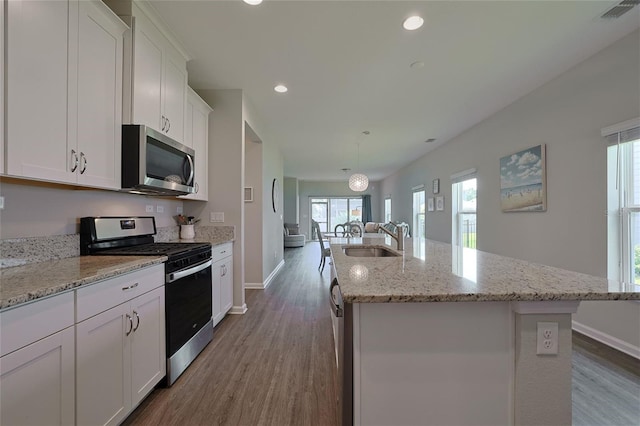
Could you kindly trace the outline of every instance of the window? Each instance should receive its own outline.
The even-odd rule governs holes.
[[[425,190],[413,191],[413,237],[419,237],[426,238],[425,217]]]
[[[606,137],[610,144],[607,151],[607,216],[608,250],[608,278],[629,282],[640,283],[640,119],[634,119],[602,130],[602,135]]]
[[[362,221],[362,198],[348,198],[327,197],[323,198],[310,198],[311,210],[311,219],[318,222],[321,232],[332,232],[336,225],[352,221]],[[313,239],[318,237],[312,234]]]
[[[391,221],[391,198],[389,197],[384,199],[384,222],[387,223]]]
[[[477,238],[477,222],[476,218],[477,200],[477,180],[475,177],[475,169],[452,175],[452,244],[468,248],[476,248]]]

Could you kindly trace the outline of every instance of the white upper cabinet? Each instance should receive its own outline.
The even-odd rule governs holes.
[[[144,124],[157,130],[180,142],[184,141],[184,135],[186,108],[187,80],[186,60],[163,33],[135,2],[132,8],[134,18],[132,55],[133,59],[131,67],[132,92],[128,101],[126,97],[130,94],[125,93],[125,102],[132,102],[124,108],[132,111],[131,117],[124,118],[134,124]]]
[[[78,87],[77,136],[79,156],[79,169],[78,182],[84,185],[120,189],[120,183],[122,106],[122,76],[123,36],[126,26],[109,10],[98,2],[80,1],[78,49]]]
[[[68,40],[70,5],[67,1],[16,1],[7,2],[7,91],[6,95],[7,121],[7,173],[16,176],[64,182],[75,182],[77,176],[71,171],[77,151],[73,152],[67,141],[68,63],[69,44]]]
[[[123,35],[127,27],[100,1],[46,1],[16,0],[7,3],[7,85],[6,102],[7,114],[6,173],[14,176],[112,189],[120,189],[120,176],[121,112]]]
[[[184,144],[195,150],[195,193],[181,197],[187,199],[208,201],[208,123],[209,115],[212,110],[191,88],[188,88],[187,105],[185,127],[185,137]]]

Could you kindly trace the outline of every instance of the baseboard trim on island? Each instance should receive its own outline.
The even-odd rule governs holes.
[[[279,263],[274,269],[264,282],[265,283],[245,283],[245,289],[256,289],[263,290],[267,288],[271,283],[280,270],[283,268],[285,263],[283,258]]]
[[[247,307],[246,303],[241,306],[234,306],[229,310],[228,314],[239,315],[245,314],[247,311]]]
[[[637,347],[617,338],[593,328],[580,323],[576,321],[572,321],[572,329],[595,340],[637,359],[640,359],[640,347]]]

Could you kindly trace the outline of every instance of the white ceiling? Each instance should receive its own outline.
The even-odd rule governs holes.
[[[346,180],[341,168],[357,169],[357,143],[360,147],[359,169],[374,180],[384,178],[501,109],[640,26],[640,6],[617,20],[603,20],[598,17],[618,1],[283,1],[265,0],[260,6],[248,6],[240,0],[215,1],[151,0],[153,6],[193,58],[188,65],[190,85],[196,89],[241,89],[268,128],[266,142],[279,144],[285,159],[285,175],[305,180]],[[425,18],[425,25],[415,32],[403,30],[402,21],[415,12]],[[272,90],[279,82],[288,86],[289,92],[281,95]],[[408,66],[415,61],[424,61],[425,67],[415,70]],[[427,138],[437,138],[437,143],[425,144]]]

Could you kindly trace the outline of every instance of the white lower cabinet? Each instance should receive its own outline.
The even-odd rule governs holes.
[[[63,330],[8,354],[0,358],[0,425],[74,425],[74,331],[72,326]]]
[[[164,304],[164,288],[160,287],[76,324],[77,357],[77,424],[105,425],[118,424],[131,412],[166,374]],[[77,303],[83,303],[79,296]]]
[[[213,262],[212,267],[212,292],[213,320],[214,326],[222,320],[233,304],[233,247],[232,243],[226,243],[213,248],[212,258]]]

